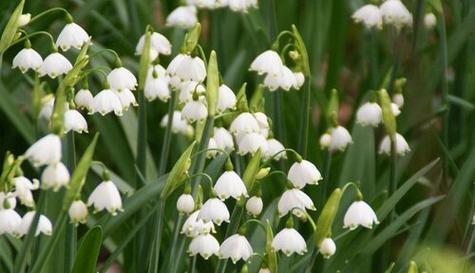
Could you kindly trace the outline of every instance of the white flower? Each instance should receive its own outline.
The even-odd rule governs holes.
[[[7,209],[14,209],[16,206],[16,202],[15,195],[12,193],[8,193],[0,192],[0,210]]]
[[[197,22],[198,21],[197,16],[197,11],[195,6],[182,6],[178,7],[169,14],[166,19],[166,24],[167,26],[183,28],[185,29],[192,28]]]
[[[42,106],[38,117],[46,120],[50,120],[54,109],[54,105],[55,99],[53,96],[47,96],[43,99],[42,100]],[[45,98],[48,101],[44,102]]]
[[[134,90],[136,89],[137,84],[137,80],[133,73],[131,72],[127,69],[123,67],[119,67],[114,69],[107,75],[107,81],[112,89],[118,91],[122,91],[123,89]]]
[[[260,127],[257,121],[254,116],[250,113],[246,112],[239,114],[232,122],[230,126],[230,132],[235,135],[241,134],[245,134],[254,132],[258,132],[260,131]]]
[[[12,68],[14,69],[18,67],[22,73],[26,72],[30,69],[37,71],[39,70],[43,62],[41,55],[31,48],[25,48],[20,51],[17,54],[14,58],[12,64]]]
[[[336,250],[336,246],[334,241],[330,238],[325,238],[320,244],[319,249],[320,253],[325,257],[323,258],[327,258],[327,259],[335,254]]]
[[[231,10],[237,12],[247,13],[249,8],[257,8],[258,6],[257,0],[226,0],[228,1],[228,5]]]
[[[88,212],[87,206],[84,202],[80,200],[73,201],[68,211],[68,213],[72,223],[76,225],[80,223],[85,224],[87,220]]]
[[[35,236],[41,235],[39,234],[42,233],[48,236],[52,235],[52,225],[50,221],[46,216],[42,215],[40,215],[35,234]],[[23,216],[21,223],[18,229],[19,236],[23,236],[27,234],[29,230],[35,216],[36,212],[32,211],[30,211]]]
[[[225,171],[217,180],[213,188],[214,192],[221,200],[225,200],[231,197],[237,200],[242,197],[247,197],[248,195],[246,187],[244,183],[237,173],[233,171]]]
[[[192,212],[193,212],[195,205],[193,198],[191,194],[182,194],[178,199],[176,205],[178,211],[182,213],[188,214]]]
[[[435,27],[437,23],[437,19],[435,15],[431,12],[424,15],[424,25],[427,29],[431,29]]]
[[[272,159],[277,161],[279,161],[278,160],[287,158],[285,152],[281,152],[286,148],[282,145],[282,143],[277,140],[272,138],[273,139],[267,139],[267,150],[263,151],[265,152],[264,157],[268,159],[275,155],[277,155]]]
[[[320,146],[323,149],[325,149],[329,147],[331,143],[331,135],[328,133],[324,133],[320,138],[319,140]]]
[[[185,54],[178,54],[170,63],[167,68],[167,71],[171,77],[177,76],[181,81],[190,81],[201,82],[205,79],[206,75],[206,70],[204,62],[198,57],[193,57],[189,55]]]
[[[70,174],[68,170],[64,164],[59,162],[47,166],[44,170],[41,176],[41,184],[42,188],[47,189],[51,188],[55,191],[58,191],[61,187],[65,186],[69,183],[70,179]]]
[[[299,84],[295,81],[297,80],[294,74],[287,66],[283,65],[279,68],[278,74],[277,75],[271,74],[269,73],[264,79],[264,86],[266,86],[270,91],[274,91],[280,88],[286,91],[288,91],[293,87],[298,85]]]
[[[93,100],[92,107],[92,113],[97,112],[104,116],[105,115],[113,111],[117,116],[121,116],[123,112],[123,108],[120,100],[118,96],[112,90],[108,89],[104,89],[95,96]]]
[[[122,202],[120,194],[115,184],[111,181],[103,181],[97,186],[91,194],[88,199],[87,204],[89,206],[93,205],[95,212],[101,211],[105,209],[114,216],[117,211],[122,211]]]
[[[332,128],[330,133],[331,139],[329,150],[333,152],[336,151],[344,151],[348,145],[352,143],[352,138],[350,134],[347,130],[347,129],[341,126],[337,126],[336,128]]]
[[[239,234],[234,234],[223,241],[220,247],[219,251],[219,255],[221,259],[226,259],[230,258],[234,264],[241,259],[246,262],[253,254],[253,250],[248,240],[243,236]]]
[[[123,89],[120,91],[116,91],[114,90],[115,95],[118,97],[121,104],[123,110],[126,111],[127,111],[130,106],[138,106],[138,104],[134,95],[129,89]]]
[[[276,234],[272,241],[272,248],[276,251],[282,251],[287,257],[295,253],[302,255],[307,252],[307,248],[306,243],[303,237],[293,228],[283,228],[280,232]]]
[[[248,199],[245,206],[248,213],[254,217],[256,217],[262,212],[263,206],[263,202],[261,197],[257,196],[252,196],[252,197]]]
[[[18,232],[22,219],[21,217],[15,210],[11,209],[0,209],[0,235],[7,234],[9,234],[13,236],[18,236],[20,232]]]
[[[75,96],[74,101],[78,109],[86,109],[89,111],[91,111],[93,107],[93,102],[94,98],[92,94],[89,90],[85,89],[82,89],[78,91]]]
[[[315,165],[309,161],[303,159],[302,161],[294,163],[290,168],[288,172],[287,178],[293,185],[295,187],[299,189],[303,188],[306,184],[313,185],[318,185],[318,182],[323,179],[319,171]]]
[[[249,154],[254,154],[260,149],[263,154],[266,154],[268,149],[268,145],[267,141],[264,136],[258,133],[248,133],[243,136],[238,142],[238,154],[242,155]]]
[[[237,99],[234,93],[227,85],[223,84],[219,87],[218,94],[217,111],[219,112],[223,112],[230,109],[234,109],[236,107]]]
[[[260,134],[266,138],[268,137],[270,126],[268,122],[268,118],[267,117],[264,113],[260,112],[257,112],[253,114],[259,126],[260,130]]]
[[[208,111],[206,106],[205,103],[200,100],[194,100],[185,104],[185,105],[182,110],[182,117],[186,120],[191,123],[202,120],[206,119],[207,115],[208,115]]]
[[[188,124],[186,120],[182,118],[182,113],[179,111],[174,111],[174,113],[172,119],[172,124],[171,128],[173,133],[178,133],[186,136],[190,136],[193,135],[193,131],[194,131],[193,127],[189,124]],[[168,123],[168,114],[166,114],[162,119],[160,123],[161,128],[162,127],[166,127]]]
[[[261,269],[257,272],[260,273],[272,273],[269,268],[259,268]]]
[[[226,3],[222,0],[188,0],[186,1],[188,5],[193,5],[203,9],[213,9],[221,7]]]
[[[206,152],[207,156],[207,158],[213,158],[217,156],[218,152],[216,149],[217,149],[217,145],[215,139],[212,137],[210,137],[208,143],[208,148],[207,146],[208,151]]]
[[[380,7],[381,14],[385,24],[394,25],[398,29],[399,29],[405,26],[411,26],[412,22],[412,15],[400,0],[386,0]]]
[[[205,93],[206,92],[206,88],[201,84],[197,82],[193,81],[189,81],[181,83],[180,89],[179,96],[178,98],[180,103],[185,103],[193,100],[193,94],[201,95]]]
[[[410,151],[410,148],[408,144],[402,135],[396,133],[395,138],[395,143],[396,153],[401,156],[403,156]],[[379,148],[379,153],[382,154],[390,155],[391,153],[391,143],[390,138],[388,135],[383,138]]]
[[[66,133],[72,130],[78,133],[86,132],[87,134],[88,130],[88,126],[86,120],[81,114],[81,113],[76,110],[72,109],[74,110],[67,110],[64,114],[64,125],[65,131]]]
[[[188,250],[189,255],[192,256],[199,254],[206,260],[211,256],[213,255],[217,255],[217,254],[219,250],[219,242],[210,234],[201,234],[191,240]]]
[[[58,37],[56,42],[56,46],[60,47],[63,51],[67,51],[72,47],[79,49],[85,44],[89,42],[91,38],[87,33],[82,27],[75,23],[70,23],[65,25],[65,26],[60,33]]]
[[[372,102],[368,102],[364,104],[357,110],[356,117],[356,122],[364,126],[368,126],[376,127],[381,123],[382,119],[382,110],[379,104]]]
[[[186,236],[194,238],[195,237],[202,234],[208,234],[212,232],[214,233],[215,231],[213,222],[205,222],[201,219],[197,218],[201,210],[197,210],[190,215],[188,217],[184,223],[181,230],[181,233],[186,235]]]
[[[41,77],[47,75],[54,79],[58,76],[65,74],[67,74],[73,67],[69,60],[59,53],[58,52],[54,52],[47,56],[44,60],[39,69],[39,74]]]
[[[373,27],[381,29],[383,24],[383,22],[382,15],[380,10],[377,6],[370,4],[368,4],[361,7],[353,13],[352,17],[355,22],[358,23],[362,22],[367,28],[373,28]]]
[[[392,99],[393,103],[394,103],[400,108],[402,108],[404,104],[404,97],[401,93],[397,93],[393,95]]]
[[[256,57],[253,61],[250,66],[250,71],[256,71],[259,75],[268,74],[276,78],[281,75],[281,69],[283,65],[282,61],[279,55],[276,51],[271,50],[267,50]]]
[[[224,202],[217,198],[209,198],[203,205],[197,218],[202,220],[206,223],[211,221],[220,226],[223,221],[225,222],[229,222],[229,216],[230,218],[229,212]]]
[[[169,87],[169,78],[167,74],[165,69],[160,65],[155,65],[150,68],[148,72],[147,78],[145,82],[144,91],[144,95],[150,102],[157,98],[165,102],[171,97],[171,93]]]
[[[294,72],[294,79],[295,77],[293,88],[298,90],[299,89],[302,87],[305,82],[305,77],[303,73],[301,72]]]
[[[291,212],[298,217],[304,216],[303,212],[307,209],[312,210],[316,209],[311,198],[302,191],[298,189],[289,189],[283,193],[278,203],[278,208],[279,216],[282,217],[286,215],[287,213]]]
[[[59,162],[61,159],[61,141],[58,135],[53,134],[49,134],[41,138],[31,145],[25,153],[25,157],[29,159],[29,160],[35,167],[39,167],[44,165],[48,165]]]
[[[26,25],[30,22],[31,18],[31,14],[29,13],[25,13],[27,14],[21,14],[18,19],[18,26],[21,27],[25,26]]]
[[[26,206],[31,207],[35,206],[34,205],[34,201],[32,191],[38,189],[39,187],[39,183],[37,179],[33,179],[33,182],[31,181],[27,178],[23,176],[21,176],[13,178],[13,183],[15,186],[15,190],[14,195],[19,198],[21,203]]]
[[[234,142],[231,133],[224,128],[222,127],[218,127],[220,128],[214,128],[214,134],[213,139],[215,140],[216,146],[219,149],[229,152],[233,150],[234,150]]]
[[[395,103],[391,103],[391,110],[393,114],[395,117],[399,116],[401,112],[398,105]]]
[[[377,224],[379,223],[376,215],[374,211],[366,202],[362,201],[354,201],[350,206],[346,212],[344,218],[344,228],[348,228],[351,230],[355,229],[359,226],[363,226],[363,227],[371,229],[373,226],[373,224]]]
[[[170,55],[171,53],[171,48],[172,48],[171,44],[167,38],[161,34],[156,32],[153,32],[150,37],[150,52],[151,50],[150,58],[151,60],[155,60],[160,54],[166,55]],[[145,35],[142,35],[136,47],[136,55],[141,55],[143,52],[143,50],[145,42]]]

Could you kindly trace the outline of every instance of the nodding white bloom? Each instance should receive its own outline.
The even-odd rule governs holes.
[[[167,74],[165,69],[160,65],[155,65],[150,68],[148,72],[147,78],[145,82],[144,91],[144,95],[149,101],[153,101],[157,98],[165,102],[171,97],[171,93],[169,87],[169,78]]]
[[[193,100],[193,94],[201,95],[206,93],[206,88],[201,84],[197,82],[193,81],[182,82],[178,98],[180,103],[185,103]]]
[[[25,153],[25,157],[29,159],[29,160],[35,167],[39,167],[44,165],[48,165],[59,162],[61,159],[61,141],[58,135],[53,134],[49,134],[41,138],[31,145]]]
[[[288,172],[287,178],[293,185],[295,187],[299,189],[303,188],[306,184],[313,185],[317,185],[319,181],[323,179],[319,171],[315,165],[309,161],[305,160],[301,160],[300,162],[295,162],[290,168]]]
[[[181,135],[189,136],[193,135],[194,130],[192,126],[184,119],[182,117],[182,113],[179,111],[174,111],[174,113],[172,119],[172,124],[171,128],[173,133],[183,134]],[[168,124],[168,114],[166,114],[162,119],[160,123],[161,128],[162,127],[166,127]]]
[[[248,213],[254,217],[257,217],[262,212],[263,206],[263,202],[261,197],[257,196],[252,196],[252,197],[248,199],[245,206]]]
[[[391,108],[392,112],[395,117],[399,116],[401,112],[398,105],[395,103],[391,103]]]
[[[42,65],[43,61],[41,55],[31,48],[25,48],[20,51],[17,54],[14,58],[12,64],[12,68],[14,69],[18,67],[22,73],[26,72],[30,69],[37,71],[39,70]]]
[[[80,200],[75,200],[77,201],[73,201],[68,211],[69,216],[72,223],[76,225],[80,223],[84,224],[86,223],[88,214],[88,210],[87,206],[84,202]]]
[[[273,74],[267,74],[267,75],[264,79],[264,86],[266,86],[270,91],[274,91],[280,88],[286,91],[289,91],[292,87],[297,86],[298,86],[296,82],[296,78],[294,74],[287,66],[283,65],[279,68],[278,74],[276,76]]]
[[[105,209],[113,215],[116,215],[117,211],[122,211],[122,202],[121,197],[119,191],[113,182],[109,180],[110,181],[104,181],[99,184],[94,190],[91,194],[88,199],[87,204],[89,206],[93,205],[96,213]]]
[[[276,78],[281,75],[281,69],[283,66],[282,60],[277,52],[272,50],[267,50],[262,53],[255,58],[251,64],[249,70],[255,71],[260,75],[267,74]]]
[[[245,236],[238,234],[234,234],[223,241],[220,247],[219,251],[219,255],[221,259],[226,259],[230,258],[234,264],[241,259],[246,262],[253,254],[253,250],[249,242]]]
[[[331,139],[329,149],[329,151],[344,151],[347,147],[348,145],[352,143],[352,138],[350,134],[347,130],[347,129],[341,126],[337,126],[336,128],[332,128],[330,133]]]
[[[188,0],[186,1],[188,5],[193,5],[203,9],[214,9],[225,6],[227,1],[227,0]]]
[[[257,8],[258,6],[257,0],[227,0],[229,8],[233,11],[247,13],[250,8]]]
[[[42,106],[40,111],[39,114],[39,118],[45,119],[46,120],[50,120],[54,109],[54,105],[55,99],[53,96],[48,96],[44,98],[48,100],[46,102],[42,102]]]
[[[47,56],[44,60],[39,69],[39,75],[42,77],[46,75],[47,75],[53,79],[60,75],[67,74],[73,67],[69,60],[59,53],[58,52],[54,52]]]
[[[237,173],[233,171],[225,171],[217,180],[213,188],[215,193],[221,200],[225,200],[231,197],[237,200],[243,197],[248,197],[247,189],[244,183]]]
[[[437,19],[433,12],[431,12],[424,15],[424,25],[427,29],[431,29],[435,27],[437,23]]]
[[[15,195],[12,193],[8,193],[0,192],[0,210],[7,209],[14,209],[16,206],[16,202]]]
[[[74,101],[78,109],[86,109],[90,112],[93,108],[93,104],[94,98],[90,90],[84,89],[82,89],[78,91],[75,96]]]
[[[193,57],[189,55],[185,54],[178,54],[170,63],[167,68],[167,71],[171,77],[178,77],[182,81],[190,81],[201,82],[205,79],[206,75],[206,68],[204,62],[198,57]]]
[[[51,188],[55,191],[58,191],[61,187],[65,186],[69,183],[70,179],[70,174],[68,170],[64,164],[59,162],[47,166],[44,170],[41,176],[41,184],[42,188],[47,189]]]
[[[361,7],[353,13],[352,18],[356,23],[362,23],[368,28],[377,28],[381,29],[383,24],[383,20],[382,16],[381,11],[377,6],[370,4],[368,4]]]
[[[26,25],[30,22],[31,18],[31,14],[29,13],[25,13],[27,14],[23,14],[19,16],[18,21],[18,26],[21,27],[22,27]]]
[[[182,117],[186,120],[191,123],[202,120],[206,119],[208,112],[207,108],[205,104],[202,100],[194,100],[185,104],[185,105],[182,110]]]
[[[85,44],[89,42],[91,38],[87,33],[82,27],[75,23],[70,23],[65,25],[65,26],[60,33],[58,37],[56,42],[56,46],[60,47],[63,51],[67,51],[72,47],[79,49]]]
[[[217,112],[223,112],[230,109],[234,109],[236,107],[237,99],[234,93],[227,85],[223,84],[219,87],[218,92]]]
[[[44,215],[40,215],[35,234],[36,237],[42,233],[45,235],[50,236],[52,233],[53,227],[52,229],[52,224],[48,218]],[[23,236],[27,234],[34,219],[36,212],[34,211],[28,211],[23,217],[18,229],[19,236]]]
[[[376,127],[381,123],[382,119],[382,110],[378,103],[372,102],[368,102],[359,107],[358,111],[357,109],[356,118],[356,122],[364,126],[369,126]]]
[[[277,140],[272,138],[273,139],[267,139],[267,150],[264,150],[265,154],[264,155],[265,158],[270,158],[275,155],[277,155],[272,159],[277,161],[282,159],[286,159],[287,157],[285,152],[282,152],[285,148],[282,143]]]
[[[197,210],[190,215],[188,217],[184,223],[181,230],[181,233],[193,238],[199,235],[204,234],[214,233],[215,231],[214,225],[213,222],[205,222],[201,219],[197,218],[200,212],[200,210]]]
[[[159,33],[155,32],[153,32],[150,37],[150,58],[151,60],[155,60],[160,54],[166,55],[170,55],[171,53],[172,46],[168,39],[166,37]],[[143,49],[145,44],[145,35],[142,35],[136,47],[136,55],[140,55],[143,53]]]
[[[412,22],[412,15],[400,0],[387,0],[381,4],[380,9],[383,20],[385,24],[393,25],[398,29],[399,29],[405,26],[411,26]]]
[[[258,132],[260,131],[260,127],[256,119],[251,113],[245,112],[240,114],[232,121],[232,122],[230,126],[230,132],[235,135],[241,134],[245,134],[254,132]]]
[[[9,234],[13,236],[18,236],[19,234],[18,230],[22,221],[21,217],[15,210],[11,209],[0,209],[0,235],[7,234]]]
[[[118,91],[122,91],[123,89],[134,90],[136,89],[137,84],[137,80],[133,73],[131,72],[127,69],[123,67],[119,67],[114,69],[107,75],[107,81],[112,89]]]
[[[237,153],[241,155],[249,154],[253,154],[257,152],[259,149],[264,154],[266,154],[268,149],[268,144],[266,138],[262,135],[258,133],[248,133],[250,134],[246,134],[239,140],[238,145],[238,149]]]
[[[260,273],[272,273],[269,268],[259,268],[261,269],[257,272]]]
[[[117,116],[121,116],[123,113],[123,108],[121,102],[119,98],[115,93],[115,92],[109,89],[105,89],[96,94],[93,100],[92,107],[92,113],[98,112],[103,116],[113,111]]]
[[[394,103],[400,108],[402,108],[404,104],[404,97],[401,93],[397,93],[393,95],[392,99],[393,103]]]
[[[278,203],[278,208],[279,216],[282,217],[291,212],[298,217],[302,217],[306,214],[302,213],[307,209],[312,210],[316,210],[316,209],[310,197],[302,191],[298,189],[289,189],[283,193]]]
[[[348,228],[351,230],[353,230],[360,226],[371,229],[373,226],[373,224],[377,224],[379,223],[376,215],[374,211],[366,202],[362,201],[354,201],[350,206],[346,212],[344,218],[344,228]]]
[[[176,205],[178,211],[182,213],[188,214],[192,212],[193,212],[195,205],[193,198],[191,194],[182,194],[178,199]]]
[[[207,158],[213,158],[217,156],[218,155],[217,146],[215,139],[212,137],[210,137],[208,143],[208,151],[206,152],[207,156]]]
[[[67,110],[64,114],[64,125],[65,131],[66,133],[72,130],[78,133],[88,132],[88,127],[86,119],[77,110],[71,109],[72,110]]]
[[[305,241],[303,237],[293,228],[283,228],[280,232],[276,234],[272,241],[272,248],[276,251],[282,251],[287,257],[295,253],[302,255],[307,251],[307,246]]]
[[[138,104],[134,95],[131,90],[127,89],[123,89],[120,91],[116,91],[114,90],[115,95],[118,97],[121,104],[123,110],[126,111],[128,110],[130,106],[138,106]]]
[[[303,73],[301,72],[293,72],[295,80],[294,83],[293,88],[298,90],[299,89],[302,87],[305,82],[305,77]]]
[[[26,206],[31,207],[35,206],[34,205],[34,201],[32,191],[38,189],[39,187],[39,183],[37,179],[33,179],[33,182],[27,178],[23,176],[21,176],[13,178],[13,183],[15,186],[15,190],[14,195],[19,198],[21,203]]]
[[[166,19],[166,24],[167,26],[183,28],[186,29],[191,28],[198,22],[197,15],[197,11],[195,6],[181,6],[179,7],[178,7],[169,14]]]
[[[229,152],[233,150],[234,150],[234,142],[231,133],[224,128],[222,127],[218,127],[220,128],[214,128],[214,134],[213,139],[215,140],[216,146],[219,149]]]
[[[223,221],[225,222],[229,222],[229,216],[230,218],[229,212],[224,202],[217,198],[209,198],[203,205],[197,218],[202,220],[206,223],[211,221],[220,226]]]
[[[395,138],[395,143],[396,153],[401,156],[403,156],[407,153],[411,151],[409,145],[403,136],[398,133],[396,133]],[[382,154],[390,155],[391,153],[391,141],[389,136],[388,135],[383,138],[379,148],[379,153]]]
[[[260,134],[267,138],[269,133],[270,125],[269,125],[267,116],[263,113],[261,112],[257,112],[253,114],[259,126],[260,130]]]
[[[200,254],[206,261],[210,256],[214,255],[217,255],[218,252],[220,247],[218,242],[215,237],[210,234],[202,234],[192,239],[188,248],[188,252],[190,256],[194,256],[198,254]]]
[[[334,241],[330,238],[325,238],[320,244],[319,248],[319,252],[323,255],[323,257],[328,259],[329,258],[335,254],[336,250],[336,246]]]
[[[331,135],[329,133],[325,133],[320,137],[319,142],[320,146],[322,149],[326,149],[330,146],[331,142]]]

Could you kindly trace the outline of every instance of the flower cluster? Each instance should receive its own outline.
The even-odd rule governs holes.
[[[391,25],[399,29],[400,29],[406,26],[411,26],[413,19],[411,14],[400,0],[385,0],[379,7],[375,5],[371,4],[364,5],[354,12],[352,16],[353,20],[357,23],[362,23],[368,28],[376,28],[380,29],[383,27],[383,23],[387,25]]]

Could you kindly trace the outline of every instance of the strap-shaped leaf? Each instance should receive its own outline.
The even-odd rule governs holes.
[[[98,226],[95,226],[86,233],[77,253],[73,267],[71,273],[96,273],[96,266],[102,243],[102,228]]]

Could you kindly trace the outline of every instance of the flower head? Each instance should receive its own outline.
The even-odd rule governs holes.
[[[112,181],[108,180],[109,181],[104,181],[99,184],[90,195],[88,199],[87,204],[89,206],[93,205],[95,212],[101,211],[105,209],[114,216],[118,211],[122,211],[122,202],[119,191],[115,185]]]
[[[269,88],[270,91],[275,91],[280,88],[281,89],[287,91],[289,91],[292,87],[297,86],[297,88],[300,84],[295,81],[297,80],[295,75],[287,66],[283,65],[281,65],[276,73],[268,73],[264,79],[264,86],[268,88]]]
[[[86,89],[80,89],[76,94],[74,99],[75,105],[76,103],[77,108],[82,109],[86,109],[90,112],[93,108],[93,102],[94,98],[90,90]]]
[[[182,117],[190,123],[206,119],[208,112],[207,108],[205,104],[202,100],[194,100],[185,104],[184,108],[182,110]]]
[[[231,197],[237,200],[242,197],[247,197],[248,195],[247,190],[244,183],[237,173],[233,171],[225,171],[217,180],[215,185],[214,185],[213,189],[215,193],[220,199],[225,200]]]
[[[303,188],[307,184],[311,185],[318,184],[319,181],[323,179],[319,171],[315,165],[309,161],[303,160],[299,162],[295,162],[290,168],[288,172],[287,178],[293,185],[295,187],[299,189]]]
[[[34,179],[33,182],[27,178],[23,176],[21,176],[13,178],[13,182],[15,186],[15,190],[14,195],[19,198],[21,203],[26,206],[31,207],[35,206],[34,205],[34,201],[32,191],[37,189],[39,188],[39,184],[38,180]]]
[[[214,234],[215,230],[213,222],[209,221],[210,222],[205,222],[201,219],[198,218],[199,213],[200,215],[200,210],[196,210],[196,211],[189,215],[185,222],[184,223],[181,230],[181,233],[186,235],[186,236],[194,238],[195,237],[202,234],[208,234],[212,232],[213,232]]]
[[[79,49],[85,44],[89,42],[91,38],[87,33],[82,27],[75,23],[69,23],[64,26],[58,37],[56,42],[56,46],[60,47],[63,51],[67,51],[72,47]]]
[[[263,206],[263,202],[261,197],[257,196],[252,196],[252,197],[248,199],[245,206],[248,213],[254,217],[256,217],[262,212]]]
[[[332,128],[330,133],[331,139],[329,147],[328,147],[330,151],[334,152],[335,151],[343,151],[346,149],[348,145],[352,143],[352,138],[350,134],[347,129],[341,126],[336,126],[338,127]]]
[[[137,84],[137,80],[133,73],[131,72],[127,69],[123,67],[119,67],[114,69],[107,75],[107,81],[112,89],[118,91],[122,91],[123,89],[134,90],[136,89]]]
[[[217,127],[219,128],[214,128],[214,133],[213,140],[214,138],[216,144],[216,148],[229,152],[233,150],[234,150],[234,143],[233,138],[230,132],[224,128],[222,127]]]
[[[217,255],[217,254],[219,250],[219,242],[210,234],[201,234],[191,240],[188,250],[189,255],[192,256],[199,254],[206,260],[211,256],[213,255]]]
[[[182,117],[182,113],[179,111],[174,111],[174,113],[172,119],[172,126],[171,128],[173,133],[183,134],[181,135],[189,136],[193,135],[194,130],[192,126],[183,118]],[[162,119],[160,123],[161,128],[162,127],[166,127],[168,123],[168,114],[166,114]]]
[[[357,110],[356,117],[356,122],[364,126],[369,126],[376,127],[381,123],[382,119],[382,110],[379,104],[372,102],[368,102],[364,104]]]
[[[264,157],[266,158],[270,158],[275,155],[276,155],[273,159],[277,161],[281,159],[285,159],[287,157],[285,152],[281,152],[286,149],[285,148],[282,143],[277,140],[273,138],[269,139],[267,139],[267,150],[263,150],[265,151]]]
[[[227,110],[233,109],[236,107],[237,99],[234,93],[227,85],[223,84],[219,87],[218,92],[217,112],[223,112]]]
[[[238,12],[247,13],[250,8],[257,8],[258,5],[257,0],[227,0],[229,8],[233,11]]]
[[[178,54],[170,63],[167,68],[167,71],[171,77],[176,77],[182,81],[188,81],[201,82],[205,79],[206,75],[206,68],[204,62],[198,57],[193,57],[189,55],[185,54]]]
[[[281,69],[283,65],[282,61],[279,55],[276,51],[271,50],[267,50],[256,57],[253,61],[250,66],[250,71],[256,71],[259,75],[268,74],[275,78],[279,77],[281,74]]]
[[[29,159],[29,160],[35,167],[39,167],[44,165],[48,165],[59,162],[61,159],[61,141],[58,135],[53,134],[49,134],[41,138],[31,145],[25,153],[25,157]]]
[[[153,32],[150,37],[150,53],[151,51],[150,58],[151,60],[155,60],[160,54],[166,55],[170,55],[172,46],[168,39],[166,37],[159,33],[155,32]],[[136,47],[136,55],[141,55],[143,52],[143,50],[145,42],[145,35],[142,35]]]
[[[241,259],[246,262],[253,254],[253,250],[249,242],[245,236],[238,234],[234,234],[223,241],[220,247],[219,251],[219,255],[221,259],[226,259],[230,258],[234,264]]]
[[[47,166],[44,170],[41,176],[41,184],[42,188],[47,189],[51,188],[55,191],[58,191],[61,187],[65,186],[69,183],[70,179],[70,175],[68,170],[64,164],[59,162]]]
[[[436,26],[437,22],[437,19],[434,13],[431,12],[424,15],[424,26],[428,29],[432,29]]]
[[[64,114],[64,124],[65,132],[74,131],[78,133],[88,132],[88,125],[86,119],[77,110],[71,109],[72,110],[67,110]]]
[[[147,77],[144,88],[144,95],[149,101],[153,101],[157,98],[165,102],[171,97],[171,93],[169,87],[169,78],[167,74],[165,69],[160,65],[154,65],[149,69]]]
[[[179,96],[178,98],[180,103],[186,103],[193,100],[193,96],[194,94],[199,95],[204,95],[206,91],[206,88],[201,84],[197,82],[193,81],[187,81],[182,83],[181,82]]]
[[[11,209],[0,209],[0,235],[7,234],[9,234],[13,236],[18,236],[19,234],[19,228],[22,221],[21,217],[15,210]]]
[[[138,106],[138,104],[134,95],[131,90],[127,89],[121,89],[123,90],[119,91],[114,90],[115,95],[118,97],[123,110],[126,111],[128,110],[130,106]]]
[[[198,215],[198,219],[202,219],[205,223],[211,221],[220,226],[223,221],[225,222],[229,222],[229,216],[230,218],[229,212],[224,202],[217,198],[209,198],[203,205]]]
[[[260,131],[260,127],[256,119],[251,113],[245,112],[240,114],[232,121],[232,122],[230,126],[230,132],[235,135],[241,134],[245,134],[254,132],[258,132]]]
[[[43,61],[41,55],[31,48],[25,48],[20,51],[17,54],[14,58],[12,64],[12,68],[14,69],[18,67],[22,73],[26,72],[30,69],[37,71],[39,70],[42,65]]]
[[[401,156],[403,156],[410,151],[410,148],[408,144],[402,135],[396,133],[395,138],[395,143],[396,153]],[[382,154],[390,155],[391,153],[391,141],[389,136],[385,136],[382,141],[379,148],[379,153]]]
[[[52,233],[52,225],[49,219],[44,215],[40,215],[35,234],[35,236],[41,235],[39,234],[42,233],[45,235],[50,236]],[[27,234],[29,230],[35,216],[36,212],[35,211],[31,211],[26,213],[23,217],[18,229],[19,236],[23,236]]]
[[[191,194],[182,194],[178,199],[176,204],[177,210],[181,213],[189,214],[192,212],[193,212],[195,205],[193,198]]]
[[[371,229],[373,225],[379,223],[376,215],[374,211],[366,202],[362,201],[354,201],[350,206],[345,214],[344,219],[344,228],[348,228],[351,230],[355,229],[359,226],[363,226],[363,227]]]
[[[93,100],[92,107],[92,113],[97,112],[104,116],[105,115],[113,111],[117,116],[121,116],[123,113],[123,108],[121,102],[119,98],[114,91],[109,89],[105,89],[96,94]]]
[[[73,201],[68,211],[68,213],[72,223],[76,225],[80,223],[85,224],[87,220],[88,212],[87,206],[84,202],[80,200]]]
[[[368,4],[361,7],[353,13],[352,17],[355,22],[358,23],[362,23],[368,28],[377,28],[381,29],[383,24],[383,21],[380,9],[376,6],[371,4]]]
[[[260,150],[265,154],[266,154],[268,149],[268,145],[267,141],[264,136],[258,133],[248,133],[243,136],[242,139],[238,140],[238,154],[242,155],[249,154],[254,154],[259,150]]]
[[[330,238],[325,238],[320,244],[319,249],[320,253],[325,257],[323,258],[328,258],[334,255],[336,251],[336,246],[334,241]]]
[[[272,248],[276,251],[282,251],[287,257],[295,253],[302,255],[307,252],[307,248],[306,243],[302,236],[293,228],[283,228],[280,232],[276,234],[272,241]]]
[[[58,52],[54,52],[47,56],[44,60],[39,69],[39,74],[41,77],[47,75],[53,79],[61,75],[66,74],[70,71],[73,67],[69,60],[59,53]]]
[[[307,209],[312,210],[316,210],[316,209],[310,197],[302,191],[298,189],[289,189],[283,193],[278,203],[278,208],[279,216],[282,217],[291,212],[298,217],[304,216],[303,212]]]
[[[195,6],[182,6],[178,7],[169,14],[166,19],[166,24],[167,26],[176,27],[187,29],[192,28],[197,22],[198,21],[197,16],[197,11]]]
[[[392,25],[399,29],[405,26],[412,26],[412,15],[400,0],[386,0],[380,7],[381,14],[384,22],[386,24]]]

